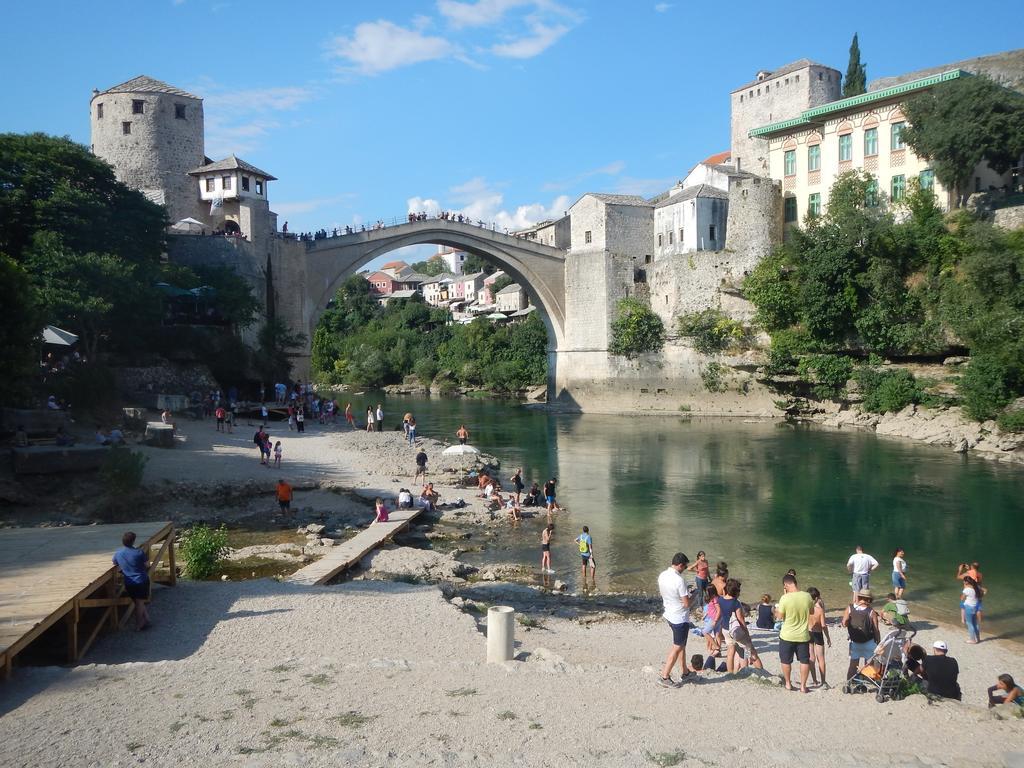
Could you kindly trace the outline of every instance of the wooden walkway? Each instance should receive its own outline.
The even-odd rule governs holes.
[[[389,513],[389,522],[372,524],[352,538],[336,546],[325,556],[296,572],[286,579],[290,582],[309,586],[325,584],[360,560],[375,548],[388,541],[397,533],[405,529],[424,510],[418,507],[413,509],[396,510]]]
[[[168,521],[111,525],[0,529],[0,671],[6,679],[10,674],[14,657],[33,641],[59,622],[64,622],[67,636],[67,662],[74,663],[85,653],[104,627],[115,630],[131,613],[132,601],[124,595],[118,572],[110,560],[125,531],[132,530],[137,534],[136,546],[150,551],[151,574],[158,561],[165,557],[171,574],[164,583],[175,583],[173,524]]]

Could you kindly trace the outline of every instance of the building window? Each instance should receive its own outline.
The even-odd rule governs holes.
[[[131,122],[126,121],[122,123],[122,131],[123,135],[131,135]]]
[[[744,100],[744,95],[742,94],[741,93],[739,99],[742,104]]]
[[[186,104],[175,103],[175,119],[186,119]]]
[[[819,216],[821,211],[821,197],[820,193],[813,193],[809,195],[808,202],[808,215],[813,216]]]
[[[795,150],[787,150],[784,154],[784,172],[785,176],[794,176],[796,173],[796,154]]]
[[[584,238],[585,244],[590,244],[592,241],[592,232],[588,230],[584,232]]]
[[[818,144],[808,146],[808,171],[820,171],[820,145]]]
[[[263,180],[257,179],[255,183],[255,190],[257,195],[263,195]]]
[[[865,204],[868,207],[877,207],[879,204],[878,183],[876,179],[872,179],[869,184],[866,191]]]
[[[905,144],[902,138],[902,134],[905,127],[905,122],[898,122],[891,125],[891,148],[893,151],[900,150],[905,148]]]
[[[226,191],[230,191],[232,188],[232,176],[226,176],[222,178],[222,190]]]
[[[797,221],[797,202],[795,197],[789,196],[784,199],[784,223],[792,223]]]
[[[96,105],[96,116],[98,119],[102,119],[104,115],[104,111],[103,110],[104,106],[102,102]]]
[[[716,225],[709,225],[709,241],[716,241]]]
[[[250,187],[250,182],[249,177],[242,176],[241,181],[241,185],[242,191],[249,191]]]
[[[918,181],[919,188],[923,190],[934,190],[934,171],[931,169],[926,169],[919,174]]]
[[[132,100],[132,114],[144,114],[144,107],[145,103],[144,100]]]
[[[215,180],[212,176],[205,179],[205,187],[207,192],[215,192]]]
[[[891,184],[891,193],[890,197],[893,202],[897,202],[904,199],[906,190],[906,180],[904,175],[897,175],[892,177]]]
[[[658,245],[660,248],[663,244],[663,238],[662,234],[658,234]]]
[[[839,160],[840,162],[852,160],[852,134],[839,135]]]
[[[674,243],[674,232],[669,230],[668,235],[668,239],[669,245],[675,244]]]
[[[865,130],[864,135],[864,153],[865,157],[874,156],[878,154],[878,129],[873,127]]]
[[[679,238],[680,244],[684,244],[684,229],[680,228],[679,233]]]

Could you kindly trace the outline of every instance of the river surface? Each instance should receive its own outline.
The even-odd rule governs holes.
[[[555,515],[554,575],[576,588],[580,579],[578,550],[572,541],[587,524],[594,539],[598,591],[655,591],[657,574],[680,549],[692,559],[703,549],[711,562],[727,561],[731,574],[743,580],[743,600],[754,604],[765,591],[778,598],[784,571],[795,567],[801,586],[818,586],[829,607],[842,607],[849,599],[847,559],[859,542],[880,562],[870,581],[877,597],[890,592],[892,552],[898,545],[906,550],[911,618],[959,623],[959,582],[954,579],[958,562],[979,560],[987,590],[982,635],[1024,641],[1024,586],[1016,564],[1024,551],[1024,469],[862,431],[841,431],[801,424],[661,416],[560,415],[512,403],[491,400],[387,396],[387,413],[415,412],[421,435],[451,440],[462,422],[471,432],[470,443],[502,460],[502,483],[521,465],[526,483],[558,477],[558,500],[568,511]],[[542,515],[511,527],[497,545],[478,556],[482,561],[539,563]]]

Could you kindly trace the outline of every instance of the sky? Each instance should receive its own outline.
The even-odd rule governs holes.
[[[700,160],[729,147],[729,92],[767,70],[804,57],[846,71],[851,36],[857,31],[869,80],[1024,46],[1024,1],[1008,0],[897,2],[838,12],[828,5],[629,0],[307,0],[288,4],[258,0],[5,0],[0,18],[0,59],[6,96],[0,109],[0,132],[44,131],[88,144],[90,93],[145,74],[204,97],[207,155],[216,160],[233,153],[279,178],[268,187],[272,207],[294,232],[403,217],[411,210],[454,210],[513,229],[561,215],[586,191],[653,195],[669,188]]]

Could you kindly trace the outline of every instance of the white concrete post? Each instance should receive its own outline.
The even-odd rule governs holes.
[[[487,626],[487,663],[502,663],[512,660],[514,653],[514,608],[507,606],[493,606],[488,609]]]

